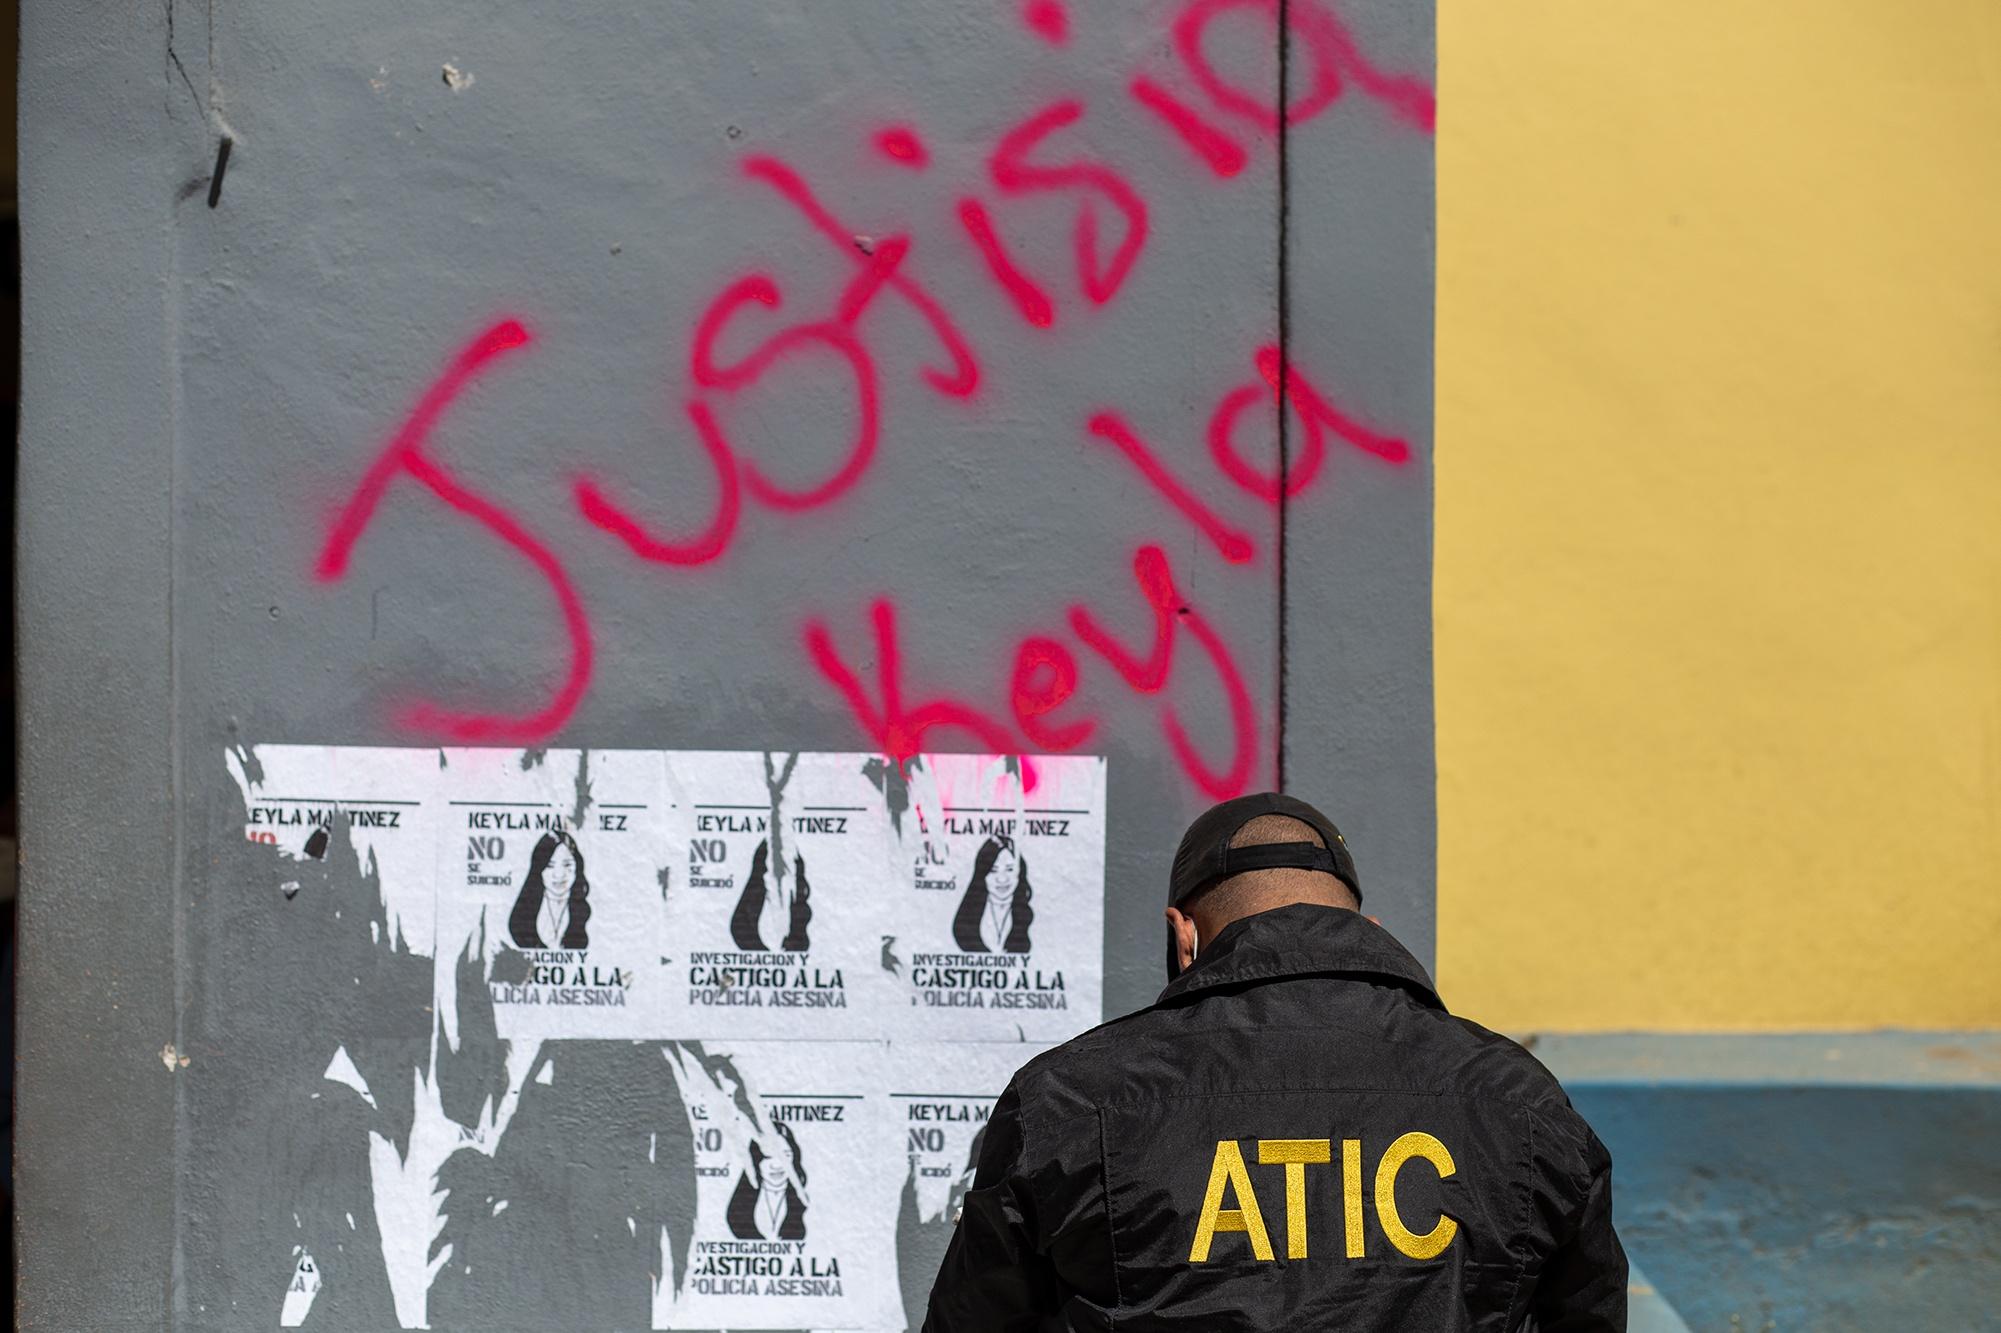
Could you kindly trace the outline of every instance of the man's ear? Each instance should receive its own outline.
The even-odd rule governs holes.
[[[1193,917],[1170,905],[1165,911],[1169,932],[1178,956],[1180,969],[1185,970],[1194,962],[1199,946],[1199,936]]]

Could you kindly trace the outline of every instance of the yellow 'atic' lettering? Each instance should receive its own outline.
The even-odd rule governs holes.
[[[1361,1141],[1357,1139],[1343,1139],[1343,1193],[1345,1222],[1346,1258],[1364,1258],[1365,1250],[1362,1185]]]
[[[1414,1259],[1431,1259],[1445,1250],[1455,1236],[1458,1228],[1455,1219],[1443,1214],[1431,1231],[1423,1235],[1414,1234],[1404,1224],[1398,1211],[1395,1196],[1395,1184],[1400,1167],[1412,1157],[1422,1157],[1434,1165],[1441,1179],[1452,1177],[1456,1169],[1449,1151],[1442,1142],[1430,1134],[1415,1131],[1404,1134],[1394,1141],[1379,1162],[1375,1182],[1375,1198],[1379,1222],[1386,1236],[1399,1251]],[[1350,1238],[1352,1243],[1356,1231],[1351,1221]]]
[[[1309,1257],[1305,1197],[1305,1167],[1309,1164],[1325,1164],[1331,1160],[1331,1145],[1328,1139],[1283,1139],[1279,1140],[1259,1140],[1259,1164],[1283,1164],[1285,1169],[1287,1220],[1287,1258],[1302,1259]]]
[[[1206,1192],[1190,1254],[1190,1262],[1207,1262],[1215,1233],[1237,1231],[1246,1232],[1254,1255],[1258,1260],[1271,1261],[1274,1256],[1240,1147],[1235,1140],[1218,1140]],[[1226,1209],[1221,1207],[1226,1185],[1234,1189],[1239,1207]]]

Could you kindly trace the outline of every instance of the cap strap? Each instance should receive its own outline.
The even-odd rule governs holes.
[[[1307,842],[1291,842],[1222,849],[1220,861],[1220,878],[1250,871],[1279,868],[1295,868],[1321,871],[1345,879],[1334,855],[1328,848]]]

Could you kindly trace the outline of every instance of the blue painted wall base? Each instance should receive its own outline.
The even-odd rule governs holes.
[[[1617,1212],[1623,1240],[1645,1280],[1693,1330],[1973,1330],[2001,1326],[2001,1035],[1986,1033],[1664,1037],[1637,1036],[1542,1037],[1533,1044],[1614,1154]]]

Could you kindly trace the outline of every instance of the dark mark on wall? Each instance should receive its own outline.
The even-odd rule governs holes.
[[[909,808],[910,803],[908,782],[903,766],[874,757],[864,763],[862,773],[884,796],[888,814],[897,838],[903,837],[902,818]],[[909,760],[909,767],[922,768],[921,757]]]
[[[456,960],[454,976],[457,998],[457,1032],[449,1031],[441,1015],[435,1024],[434,1077],[443,1114],[457,1125],[473,1131],[497,1118],[497,1110],[511,1086],[507,1065],[510,1043],[498,1037],[496,1017],[487,984],[487,919],[482,910],[476,934],[465,941]],[[491,965],[492,972],[526,970],[524,957],[504,948]]]
[[[264,780],[264,773],[261,763],[256,754],[254,744],[233,740],[228,748],[236,757],[244,775],[245,782],[252,786],[260,786]],[[231,731],[235,732],[237,728],[234,719],[231,719]]]
[[[589,809],[592,804],[592,784],[589,776],[590,750],[586,748],[580,751],[574,791],[576,800],[572,812],[572,827],[579,828],[584,827]]]
[[[220,200],[224,177],[233,147],[233,138],[225,134],[219,141],[216,162],[211,176],[207,204],[210,209],[216,208]]]

